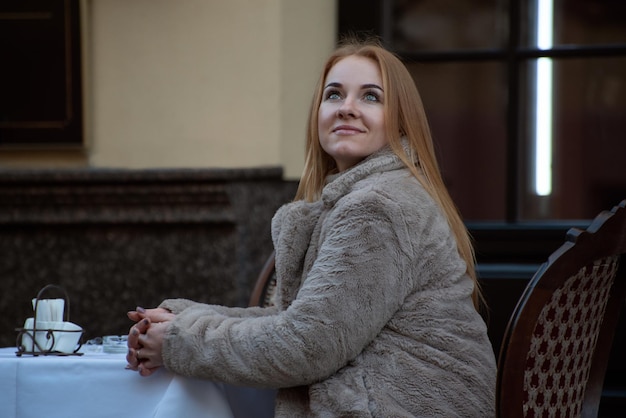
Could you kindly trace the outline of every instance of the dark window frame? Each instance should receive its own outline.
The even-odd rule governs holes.
[[[50,99],[58,104],[58,111],[62,116],[50,118],[26,117],[16,120],[0,120],[0,149],[34,149],[39,150],[65,148],[82,148],[84,144],[83,121],[82,56],[81,52],[80,9],[79,0],[46,0],[42,1],[16,2],[5,3],[0,10],[0,25],[4,19],[12,23],[42,21],[42,26],[56,19],[55,27],[62,27],[62,30],[56,30],[52,33],[45,32],[51,36],[62,38],[64,55],[62,60],[52,60],[46,57],[40,58],[48,64],[32,71],[49,71],[52,65],[54,69],[63,73],[64,85],[58,90],[63,92]],[[43,93],[32,92],[24,86],[25,101],[33,102],[41,99]],[[29,78],[25,77],[14,82],[24,85],[29,82]],[[11,106],[11,103],[4,103],[3,106]]]
[[[527,0],[509,0],[508,17],[509,30],[506,45],[502,48],[471,49],[438,51],[429,51],[410,53],[396,51],[397,55],[406,62],[448,63],[453,62],[485,62],[494,61],[506,64],[507,88],[508,92],[506,130],[506,171],[505,212],[504,223],[519,223],[521,218],[522,184],[519,156],[524,143],[520,133],[522,93],[520,89],[523,65],[530,59],[545,57],[552,58],[587,58],[626,57],[626,44],[567,45],[557,46],[545,50],[524,46],[521,41],[522,31],[521,23],[523,18],[522,9]],[[351,34],[361,35],[366,34],[379,37],[386,46],[393,50],[389,40],[385,38],[385,29],[390,27],[388,8],[384,4],[386,0],[338,0],[338,38]]]

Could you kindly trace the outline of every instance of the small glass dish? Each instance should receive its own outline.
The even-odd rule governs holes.
[[[106,353],[110,353],[114,354],[125,353],[128,351],[127,342],[127,335],[121,336],[110,335],[103,337],[103,351]]]

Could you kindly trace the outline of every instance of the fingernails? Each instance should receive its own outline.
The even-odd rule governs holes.
[[[144,325],[148,325],[150,324],[150,320],[148,318],[144,318],[142,321],[143,326]]]
[[[131,331],[131,333],[133,336],[137,336],[139,333],[139,331],[135,328],[134,327]]]
[[[138,306],[136,309],[137,312],[142,313],[142,314],[146,312],[146,310],[142,307]]]

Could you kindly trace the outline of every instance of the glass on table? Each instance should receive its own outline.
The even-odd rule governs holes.
[[[103,336],[103,351],[106,353],[125,353],[128,351],[127,342],[127,336],[125,335],[120,336],[114,335]]]

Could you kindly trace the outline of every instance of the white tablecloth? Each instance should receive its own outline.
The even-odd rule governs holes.
[[[198,417],[233,418],[232,413],[222,386],[213,382],[176,376],[162,369],[149,377],[142,377],[136,372],[125,369],[126,363],[124,354],[102,354],[86,353],[82,356],[37,356],[25,355],[17,357],[14,348],[0,348],[0,418],[70,418],[74,417],[97,418],[129,417],[136,418],[148,417],[153,418],[194,418]]]

